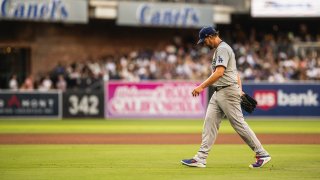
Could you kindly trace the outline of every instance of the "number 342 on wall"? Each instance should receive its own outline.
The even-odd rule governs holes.
[[[97,96],[93,95],[85,95],[81,97],[75,96],[77,95],[73,95],[69,97],[69,101],[70,105],[69,109],[69,113],[75,115],[82,113],[86,115],[95,115],[99,114],[99,110],[98,106],[99,104],[99,100]]]

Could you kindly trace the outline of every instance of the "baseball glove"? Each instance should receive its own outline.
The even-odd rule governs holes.
[[[251,113],[253,112],[256,107],[257,103],[257,101],[253,98],[247,94],[243,94],[241,97],[241,104],[242,110],[243,108],[246,112]]]

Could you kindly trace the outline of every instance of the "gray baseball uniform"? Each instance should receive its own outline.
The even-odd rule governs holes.
[[[240,100],[241,94],[240,89],[237,83],[237,72],[235,56],[233,51],[231,47],[225,42],[221,42],[216,49],[213,58],[212,63],[212,67],[214,71],[217,66],[224,66],[225,70],[223,76],[219,78],[219,80],[214,83],[214,87],[219,87],[228,86],[216,91],[212,96],[208,105],[202,134],[202,142],[199,150],[195,157],[197,159],[201,161],[206,161],[207,156],[213,145],[217,137],[218,131],[220,126],[221,120],[224,115],[229,119],[230,123],[235,130],[254,152],[258,155],[268,155],[267,151],[263,148],[260,142],[257,138],[255,134],[244,120],[243,114],[241,109]]]

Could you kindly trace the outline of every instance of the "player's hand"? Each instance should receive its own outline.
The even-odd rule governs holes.
[[[202,91],[204,90],[201,86],[197,86],[192,92],[192,96],[194,97],[199,96]]]
[[[241,96],[245,95],[245,91],[244,93],[241,89],[241,95],[240,93]]]

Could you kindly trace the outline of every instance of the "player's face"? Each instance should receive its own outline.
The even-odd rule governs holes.
[[[204,41],[204,45],[210,48],[211,49],[215,48],[214,47],[213,42],[214,37],[213,36],[209,36],[205,38]]]

